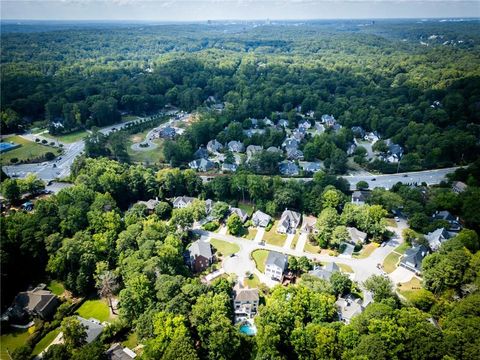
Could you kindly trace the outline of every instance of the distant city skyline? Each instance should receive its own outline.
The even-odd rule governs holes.
[[[480,1],[471,1],[455,0],[451,1],[431,0],[1,0],[1,19],[30,20],[110,20],[183,21],[228,20],[260,20],[264,19],[279,20],[347,19],[410,18],[445,18],[480,17]]]

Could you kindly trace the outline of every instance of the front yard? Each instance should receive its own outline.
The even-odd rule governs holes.
[[[261,283],[257,275],[254,274],[250,277],[252,278],[245,278],[244,282],[244,286],[251,288],[257,288]]]
[[[322,249],[317,245],[312,244],[308,239],[305,244],[305,246],[303,250],[310,253],[316,254],[320,253]]]
[[[273,225],[269,232],[266,231],[263,237],[263,241],[264,241],[269,244],[277,246],[283,246],[285,242],[287,237],[285,234],[281,234],[277,233],[278,220],[276,220]]]
[[[224,256],[229,256],[239,251],[240,249],[239,245],[234,244],[221,240],[212,238],[210,241],[211,245],[220,253]]]
[[[54,294],[58,296],[62,296],[65,290],[65,289],[62,283],[59,282],[55,280],[52,280],[48,285],[48,290],[49,290]]]
[[[32,354],[35,355],[39,355],[42,351],[46,349],[47,346],[51,344],[51,343],[56,337],[60,332],[60,327],[51,331],[44,336],[36,345],[33,350]]]
[[[256,250],[251,253],[251,255],[256,265],[256,267],[259,271],[263,273],[265,270],[265,263],[268,256],[269,251],[265,250]]]
[[[101,322],[108,321],[110,318],[110,310],[105,299],[99,299],[97,300],[88,300],[83,303],[76,312],[78,315],[86,319],[93,318],[97,319]]]
[[[388,254],[384,260],[383,265],[383,270],[387,273],[392,273],[397,267],[397,265],[402,255],[394,252],[393,252],[389,254]]]
[[[254,240],[256,235],[258,231],[256,228],[248,228],[248,233],[246,233],[243,237],[246,239],[250,240]]]
[[[403,283],[398,287],[398,292],[403,296],[409,301],[411,300],[411,296],[417,292],[422,289],[422,287],[421,280],[416,277],[413,277],[409,282]]]
[[[3,139],[6,142],[12,142],[21,146],[7,152],[2,153],[0,157],[0,165],[12,165],[10,160],[16,158],[19,162],[23,160],[24,161],[28,162],[37,158],[42,158],[48,151],[58,156],[58,148],[56,148],[46,145],[39,144],[25,139],[19,136],[14,136]]]
[[[29,329],[19,329],[11,328],[7,330],[2,329],[2,332],[5,331],[0,337],[0,357],[2,360],[12,358],[9,356],[13,351],[26,343],[32,332],[33,334],[34,327],[33,327]]]
[[[354,254],[353,257],[359,259],[363,259],[369,257],[376,248],[378,248],[379,245],[376,243],[371,243],[363,247],[363,249],[358,254]]]

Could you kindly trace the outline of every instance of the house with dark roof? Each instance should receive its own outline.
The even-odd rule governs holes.
[[[322,169],[322,165],[321,162],[304,162],[300,163],[300,165],[305,172],[314,173],[315,173],[321,170]]]
[[[439,228],[432,232],[430,232],[424,236],[425,238],[428,242],[429,246],[432,251],[436,251],[440,248],[441,244],[452,237],[450,233],[444,228]]]
[[[321,120],[323,124],[327,127],[331,127],[335,125],[336,123],[336,121],[333,115],[331,115],[325,114],[321,116]]]
[[[206,149],[202,146],[203,147],[199,147],[197,151],[195,151],[194,155],[194,159],[199,159],[204,158],[202,159],[207,159],[209,155],[207,149]]]
[[[375,131],[373,132],[369,132],[365,134],[364,139],[365,140],[371,142],[373,144],[375,144],[381,138],[379,134]]]
[[[259,293],[257,288],[252,289],[244,288],[237,284],[234,288],[233,294],[233,298],[235,317],[235,323],[250,319],[255,316],[258,310],[259,302]]]
[[[347,230],[349,234],[349,242],[355,244],[361,244],[365,243],[365,242],[367,235],[366,233],[361,231],[354,227],[347,227]]]
[[[282,147],[284,147],[286,151],[288,148],[297,149],[299,145],[299,141],[294,138],[286,138],[282,144]]]
[[[300,142],[301,141],[305,138],[306,134],[306,129],[302,127],[301,128],[295,129],[292,133],[293,138]]]
[[[120,343],[114,343],[105,353],[108,359],[111,360],[130,360],[136,358],[137,354],[127,347],[123,347]]]
[[[207,150],[212,153],[215,153],[219,152],[223,149],[223,145],[215,139],[211,140],[207,143]]]
[[[271,216],[259,210],[257,210],[252,216],[252,222],[254,226],[261,227],[266,227],[271,221]]]
[[[281,281],[283,276],[284,271],[287,269],[288,263],[288,256],[284,254],[273,251],[269,251],[269,253],[265,263],[265,275],[274,280]]]
[[[279,170],[282,175],[290,176],[294,176],[299,175],[299,169],[297,165],[294,162],[290,161],[284,161],[280,163],[279,164]]]
[[[282,233],[295,233],[297,227],[299,226],[301,218],[301,214],[297,212],[286,209],[282,214],[277,227],[277,232]]]
[[[148,211],[148,212],[152,213],[155,209],[155,207],[161,202],[157,199],[150,199],[147,201],[138,201],[137,204],[140,204],[145,205]]]
[[[329,281],[331,277],[334,272],[338,272],[341,270],[340,269],[337,264],[333,262],[328,262],[325,266],[321,267],[315,267],[313,270],[309,271],[309,275],[328,281]]]
[[[352,193],[352,201],[350,201],[354,204],[360,205],[364,205],[367,201],[370,196],[370,192],[357,190]]]
[[[181,197],[176,197],[173,202],[173,208],[184,208],[188,206],[193,203],[193,201],[197,198],[185,196],[179,196]]]
[[[243,143],[238,141],[232,140],[227,145],[228,149],[232,152],[239,153],[243,153],[245,150]]]
[[[363,139],[365,136],[365,130],[360,126],[353,126],[351,129],[353,133],[355,138],[358,138]]]
[[[392,143],[388,144],[388,149],[386,159],[389,163],[398,163],[400,160],[403,154],[403,149],[400,145]]]
[[[447,230],[453,232],[459,232],[463,227],[460,223],[459,218],[454,216],[448,211],[436,211],[432,216],[434,220],[442,220],[448,222],[449,225]]]
[[[311,124],[309,120],[305,119],[303,120],[301,120],[298,124],[298,128],[310,129],[311,128]]]
[[[172,139],[175,137],[176,133],[176,129],[170,126],[167,126],[162,128],[159,131],[159,136],[162,138]]]
[[[292,160],[303,160],[304,156],[303,152],[300,150],[296,148],[287,147],[286,150],[287,159]]]
[[[210,170],[214,168],[215,164],[211,161],[207,159],[201,158],[202,159],[197,159],[192,161],[188,164],[190,168],[198,171],[205,172]]]
[[[282,150],[277,147],[272,146],[268,148],[267,147],[266,151],[276,153],[282,154],[283,152]]]
[[[423,259],[428,255],[428,249],[423,245],[418,245],[418,246],[408,249],[405,253],[403,257],[400,262],[400,266],[405,268],[416,273],[416,274],[421,272]]]
[[[210,243],[202,240],[197,240],[191,244],[188,250],[189,253],[190,265],[193,271],[197,272],[201,272],[207,268],[212,264],[213,260],[213,256],[211,247]]]
[[[239,208],[233,207],[231,207],[230,210],[230,214],[237,214],[242,221],[244,224],[248,218],[248,213]]]
[[[221,167],[221,170],[224,172],[236,172],[237,168],[238,168],[236,164],[231,164],[223,163]]]

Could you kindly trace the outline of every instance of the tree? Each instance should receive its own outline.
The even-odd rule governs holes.
[[[126,282],[124,289],[120,291],[120,297],[121,313],[127,320],[131,321],[137,318],[147,309],[152,305],[153,293],[150,282],[145,274],[141,274],[136,277],[133,277]]]
[[[235,213],[231,215],[230,215],[226,223],[229,233],[233,235],[237,235],[241,234],[244,229],[243,227],[243,223],[239,216]]]
[[[169,203],[165,202],[161,201],[163,202],[159,202],[155,207],[155,213],[159,218],[163,220],[167,220],[170,216],[172,211],[172,208]]]
[[[340,348],[335,330],[322,325],[310,323],[305,327],[297,327],[292,333],[292,344],[299,359],[335,359],[339,357],[340,353]]]
[[[477,234],[474,230],[464,229],[463,228],[456,236],[456,241],[458,241],[462,243],[472,254],[477,252],[480,248],[479,238]]]
[[[113,308],[112,304],[111,299],[116,292],[117,292],[119,288],[118,279],[117,275],[113,272],[106,269],[98,266],[102,263],[97,263],[97,273],[99,273],[96,278],[96,288],[97,286],[99,297],[106,298],[113,313]]]
[[[397,298],[393,291],[393,285],[390,279],[379,275],[373,275],[367,279],[363,284],[365,289],[373,293],[373,298],[375,302],[380,302],[380,301],[392,298]]]
[[[324,208],[330,207],[333,208],[337,208],[343,203],[344,199],[343,194],[339,191],[333,188],[332,188],[325,190],[322,196],[322,204]]]
[[[86,344],[87,335],[86,328],[76,317],[67,317],[62,320],[61,326],[61,330],[63,334],[64,342],[65,344],[70,350],[78,348],[85,344]]]
[[[339,224],[340,219],[338,214],[336,210],[331,207],[327,207],[321,212],[317,220],[316,225],[319,232],[317,236],[318,240],[322,247],[326,247],[329,243],[333,232]]]
[[[18,183],[16,179],[7,179],[3,181],[2,186],[1,186],[4,197],[12,203],[15,203],[19,201],[20,197],[20,189]]]
[[[359,181],[358,183],[357,181],[356,188],[358,190],[365,190],[369,188],[369,186],[368,182],[364,181]]]
[[[227,216],[230,208],[228,204],[224,202],[220,201],[214,203],[212,210],[212,215],[214,219],[221,220]]]
[[[338,247],[342,242],[347,242],[350,238],[350,236],[346,226],[341,225],[336,227],[335,228],[331,235],[330,245]]]
[[[352,287],[352,282],[348,276],[338,271],[332,273],[330,280],[330,282],[334,291],[336,296],[342,296],[349,293]]]

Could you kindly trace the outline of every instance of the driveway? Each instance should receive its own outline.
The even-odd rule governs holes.
[[[402,267],[398,267],[398,268],[388,275],[394,284],[403,283],[410,281],[415,275],[414,274],[414,273]]]

